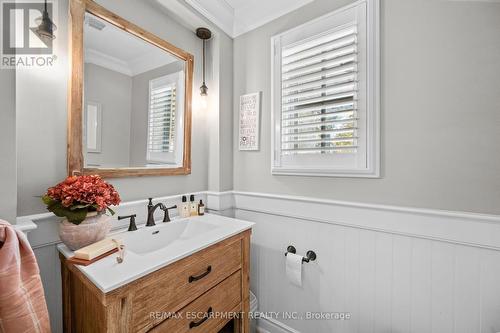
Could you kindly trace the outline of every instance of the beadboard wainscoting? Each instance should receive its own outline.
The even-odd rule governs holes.
[[[366,332],[471,333],[494,333],[500,330],[500,217],[496,216],[374,205],[255,193],[233,192],[235,217],[255,222],[252,239],[251,286],[259,301],[259,310],[265,313],[279,312],[280,316],[261,320],[259,324],[263,332],[280,333]],[[303,265],[303,287],[296,287],[286,281],[284,253],[288,245],[294,245],[300,255],[313,249],[318,257],[316,261]],[[350,313],[350,320],[305,320],[285,319],[280,315],[284,312],[293,315],[300,315],[310,312],[329,312]]]
[[[261,333],[388,332],[445,333],[449,332],[493,333],[500,332],[500,216],[485,215],[335,201],[271,194],[230,191],[226,192],[198,192],[197,197],[205,200],[210,212],[256,222],[252,236],[251,288],[258,298],[260,311],[269,314],[268,319],[259,319],[259,329]],[[57,219],[49,213],[18,218],[18,222],[32,221],[39,227],[28,234],[39,263],[50,313],[53,333],[62,332],[60,267],[56,246],[59,242]],[[319,259],[303,265],[303,286],[299,288],[287,282],[285,274],[285,253],[287,245],[294,245],[300,255],[314,249]],[[283,311],[292,317],[310,312],[339,312],[350,313],[350,320],[299,320],[282,318]],[[138,221],[145,221],[147,200],[122,203],[116,213],[120,215],[138,213]],[[179,203],[179,195],[159,198],[155,200],[170,204]],[[113,221],[113,229],[127,227],[127,221]]]

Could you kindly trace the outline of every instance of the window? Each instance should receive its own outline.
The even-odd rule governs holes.
[[[378,72],[378,21],[378,1],[360,1],[276,36],[272,37],[273,83],[272,169],[273,174],[362,177],[379,177],[379,149]]]
[[[182,122],[182,115],[178,113],[183,110],[183,103],[182,99],[183,93],[178,91],[183,88],[183,72],[179,72],[150,80],[149,87],[149,107],[148,126],[147,149],[147,162],[151,164],[183,164],[179,157],[182,157],[182,131],[178,130]]]
[[[86,151],[89,153],[101,153],[102,137],[102,107],[100,103],[88,101],[86,104],[85,122],[84,133],[84,142],[86,142]]]

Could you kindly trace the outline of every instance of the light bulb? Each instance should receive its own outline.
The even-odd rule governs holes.
[[[208,106],[208,96],[206,95],[201,95],[200,100],[200,105],[202,109],[206,109]]]

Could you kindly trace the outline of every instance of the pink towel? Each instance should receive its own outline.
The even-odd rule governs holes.
[[[38,266],[33,252],[24,234],[20,231],[14,229],[8,222],[0,220],[0,333],[23,333],[27,332],[50,333],[50,323]]]

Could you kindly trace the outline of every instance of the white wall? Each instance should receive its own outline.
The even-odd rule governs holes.
[[[328,313],[339,312],[350,313],[351,320],[308,320],[276,318],[260,321],[260,326],[272,333],[324,333],[328,332],[361,333],[411,332],[426,333],[494,333],[500,331],[500,286],[497,278],[500,273],[500,218],[477,215],[457,214],[453,216],[440,211],[419,212],[399,207],[364,206],[290,198],[279,196],[258,195],[242,192],[235,195],[236,217],[255,222],[252,235],[251,254],[251,287],[259,301],[259,310],[263,312],[293,313],[304,315],[308,312]],[[317,253],[317,261],[303,264],[303,286],[297,288],[287,280],[285,273],[285,253],[288,245],[295,245],[298,254],[304,255],[310,249]],[[482,229],[483,243],[472,236]],[[490,237],[497,240],[493,246],[486,241]],[[469,230],[457,234],[457,230]]]
[[[473,1],[439,1],[381,0],[381,93],[382,179],[361,179],[272,176],[270,172],[270,119],[271,107],[270,37],[347,4],[350,0],[316,0],[310,4],[239,37],[234,40],[234,119],[233,136],[237,136],[238,98],[245,93],[262,91],[262,111],[261,148],[259,152],[239,152],[234,139],[234,190],[302,195],[323,198],[441,209],[500,214],[500,155],[496,153],[500,139],[500,74],[500,6],[499,2]]]

